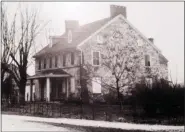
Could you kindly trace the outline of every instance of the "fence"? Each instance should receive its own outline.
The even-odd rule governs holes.
[[[23,106],[16,105],[12,106],[10,105],[6,105],[6,106],[2,104],[2,111],[6,111],[18,113],[22,115],[31,115],[49,117],[55,117],[55,118],[59,117],[83,119],[100,120],[112,121],[118,119],[118,117],[122,117],[125,116],[131,112],[129,106],[126,107],[125,105],[124,110],[120,110],[119,107],[119,105],[110,105],[90,104],[77,104],[57,103],[51,102],[53,103],[43,102],[33,102],[31,103],[27,103]]]
[[[26,115],[37,116],[48,117],[48,118],[52,117],[57,118],[61,117],[65,118],[88,119],[94,120],[115,121],[123,121],[139,123],[143,123],[156,124],[156,123],[161,124],[184,124],[184,117],[161,117],[149,118],[141,114],[141,116],[135,115],[135,113],[142,113],[141,109],[137,108],[134,110],[128,105],[124,105],[122,110],[120,110],[120,106],[118,105],[113,105],[87,104],[77,104],[61,103],[57,103],[51,102],[53,103],[43,102],[34,102],[30,103],[27,103],[23,106],[15,105],[14,106],[2,103],[2,112],[6,112],[15,114]]]

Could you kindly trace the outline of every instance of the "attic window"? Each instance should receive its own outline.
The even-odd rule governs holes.
[[[98,34],[96,40],[97,38],[97,43],[102,44],[103,42],[103,36],[99,35]]]
[[[139,46],[143,46],[143,44],[141,40],[137,40],[138,47]]]
[[[72,41],[72,33],[70,29],[68,32],[68,43],[71,43]]]

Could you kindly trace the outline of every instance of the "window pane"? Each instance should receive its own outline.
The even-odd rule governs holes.
[[[41,68],[41,60],[39,60],[39,71]]]
[[[44,59],[44,70],[46,67],[46,59]]]
[[[66,55],[64,53],[63,58],[63,66],[65,66],[66,62]]]
[[[101,63],[99,61],[100,57],[99,52],[93,52],[93,64],[95,65],[99,65]]]
[[[55,57],[55,67],[57,67],[58,61],[58,57],[56,55]]]
[[[149,55],[145,55],[145,66],[150,66],[150,56]]]
[[[50,68],[52,68],[52,56],[50,59]]]
[[[93,93],[101,93],[101,78],[97,77],[94,77],[92,80],[92,85]]]
[[[71,65],[74,65],[74,53],[71,53]]]

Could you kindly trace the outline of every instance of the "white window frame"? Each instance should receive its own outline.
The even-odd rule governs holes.
[[[142,42],[142,40],[138,39],[137,41],[137,45],[140,47],[144,45]]]
[[[102,44],[103,42],[103,36],[101,35],[97,35],[96,38],[97,43]]]
[[[95,93],[95,94],[101,94],[102,93],[102,83],[101,82],[102,82],[102,78],[101,77],[94,77],[92,78],[92,93]],[[95,90],[94,85],[96,86],[95,84],[96,84],[100,86],[100,90],[99,91],[98,92],[96,91],[97,89]],[[94,80],[96,80],[98,79],[100,81],[100,84]],[[99,91],[100,91],[100,92]]]
[[[95,66],[100,66],[101,64],[101,55],[100,51],[97,51],[93,50],[91,54],[92,54],[92,65]],[[94,65],[93,61],[94,57],[93,54],[94,52],[98,52],[99,54],[99,65]]]

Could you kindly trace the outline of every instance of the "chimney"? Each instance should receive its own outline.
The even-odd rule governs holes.
[[[152,38],[148,38],[149,41],[153,43],[154,43],[154,39]]]
[[[68,30],[71,30],[72,31],[78,28],[79,26],[79,22],[76,20],[66,20],[65,23],[66,32],[68,32]]]
[[[126,7],[122,6],[114,5],[110,5],[110,14],[112,18],[120,14],[121,14],[126,18],[127,18],[126,9]]]

